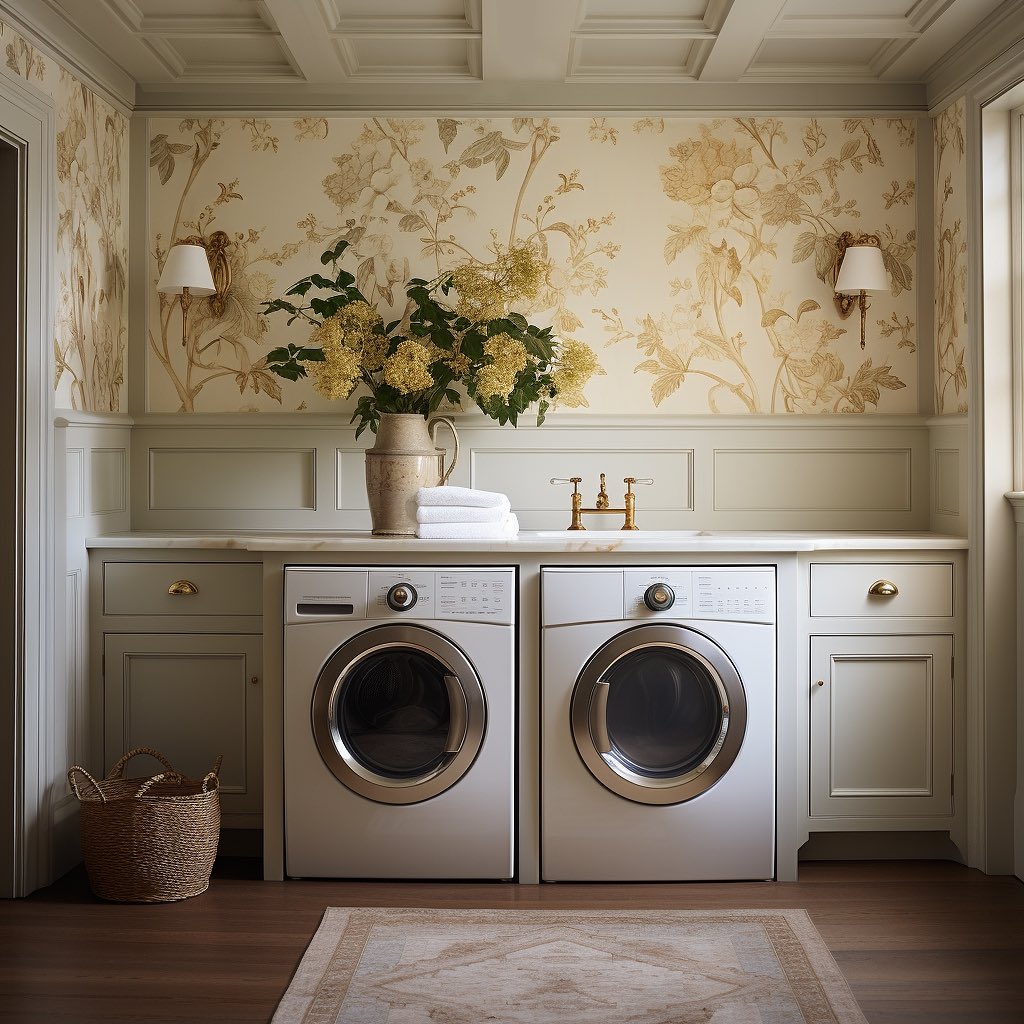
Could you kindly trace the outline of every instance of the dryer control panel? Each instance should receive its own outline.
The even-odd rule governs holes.
[[[714,620],[771,623],[776,622],[776,578],[774,566],[667,566],[624,569],[569,568],[553,567],[542,570],[543,621],[545,626],[590,622],[626,620]]]
[[[515,571],[510,568],[378,568],[306,567],[285,568],[285,621],[291,623],[336,619],[454,620],[512,624],[515,619]]]

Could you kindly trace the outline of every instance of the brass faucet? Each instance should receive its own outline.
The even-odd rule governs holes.
[[[551,478],[550,483],[554,485],[561,484],[573,484],[573,491],[571,498],[571,524],[566,531],[583,531],[587,529],[582,522],[582,514],[624,514],[623,531],[634,531],[639,529],[635,523],[635,495],[632,491],[632,486],[653,484],[653,478],[638,479],[628,476],[622,480],[626,485],[626,492],[624,496],[624,508],[609,508],[609,499],[606,489],[606,473],[600,473],[600,489],[593,508],[582,508],[582,497],[577,487],[582,481],[582,477],[560,478]]]

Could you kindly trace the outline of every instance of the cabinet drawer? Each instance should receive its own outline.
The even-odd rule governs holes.
[[[953,566],[949,563],[878,563],[813,563],[810,568],[810,615],[822,617],[863,617],[878,618],[908,616],[949,617],[953,615]],[[868,592],[879,580],[895,584],[898,592],[889,596],[875,596]]]
[[[243,563],[171,562],[105,562],[103,577],[103,612],[107,615],[143,616],[148,615],[231,615],[256,616],[261,614],[262,600],[262,568],[260,564]],[[194,593],[169,594],[169,587],[183,580],[195,587]]]

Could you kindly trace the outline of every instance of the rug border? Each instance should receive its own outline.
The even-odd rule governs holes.
[[[504,908],[352,906],[347,907],[327,907],[274,1013],[271,1024],[296,1024],[303,1021],[353,914],[362,913],[378,916],[437,914],[471,917],[477,920],[489,917],[495,921],[549,919],[554,915],[565,914],[578,918],[603,918],[642,913],[651,923],[697,917],[708,918],[727,918],[749,914],[753,919],[780,918],[786,921],[810,958],[814,973],[825,988],[826,1000],[840,1024],[869,1024],[836,960],[805,908],[670,909],[604,908],[543,907],[535,908]]]

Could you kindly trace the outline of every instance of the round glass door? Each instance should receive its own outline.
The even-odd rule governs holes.
[[[422,627],[389,625],[373,628],[342,645],[327,662],[316,683],[312,703],[312,727],[319,752],[329,770],[350,789],[370,799],[389,804],[415,803],[434,797],[456,783],[473,763],[483,741],[486,713],[483,690],[476,673],[460,650],[440,635]]]
[[[674,625],[642,626],[619,634],[599,649],[587,664],[574,689],[571,706],[572,731],[579,754],[595,778],[613,792],[633,801],[651,804],[677,804],[703,793],[723,777],[738,755],[746,723],[746,703],[742,684],[729,658],[707,636],[686,627]]]

